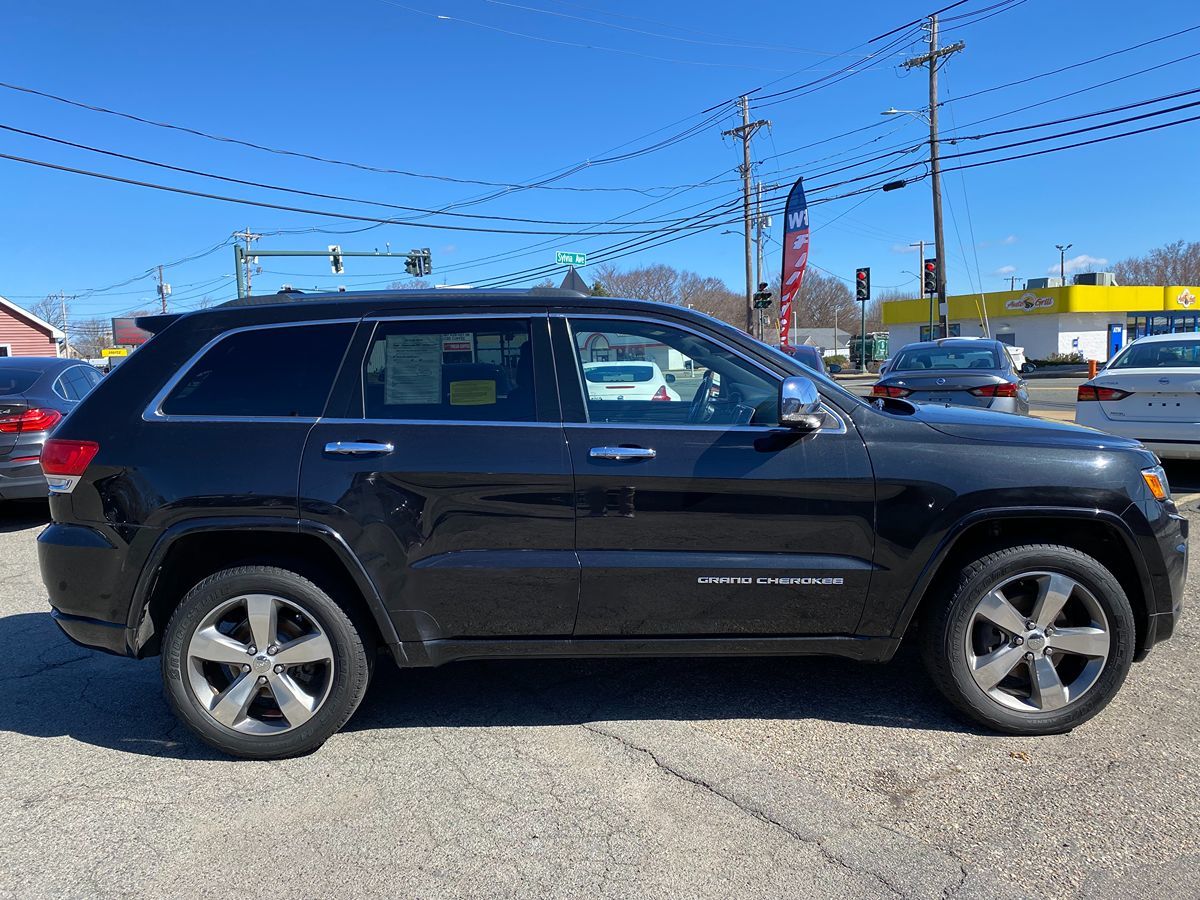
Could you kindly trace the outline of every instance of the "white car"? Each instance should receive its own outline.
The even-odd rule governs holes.
[[[1150,335],[1137,340],[1122,350],[1098,375],[1078,388],[1075,421],[1113,434],[1138,439],[1160,457],[1168,459],[1200,459],[1200,333]]]
[[[589,400],[681,401],[681,396],[668,386],[668,380],[675,381],[673,376],[665,376],[655,362],[644,360],[614,362],[592,362],[582,364]]]

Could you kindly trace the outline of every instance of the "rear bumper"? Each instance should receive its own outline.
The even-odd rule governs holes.
[[[115,623],[63,613],[57,609],[52,608],[51,615],[54,621],[71,641],[81,646],[123,656],[132,655],[128,639],[128,630],[124,623]]]
[[[1162,459],[1180,459],[1191,460],[1200,459],[1200,442],[1194,438],[1200,425],[1188,423],[1162,422],[1113,419],[1106,416],[1098,403],[1086,402],[1076,406],[1075,420],[1076,424],[1094,428],[1113,435],[1137,440]]]
[[[29,459],[14,453],[17,458],[0,461],[0,500],[30,499],[47,497],[49,493],[48,485],[41,469],[40,462],[37,458]],[[18,448],[19,452],[24,452],[22,448]]]

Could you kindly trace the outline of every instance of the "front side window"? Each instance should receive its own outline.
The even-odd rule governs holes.
[[[1132,344],[1110,365],[1110,369],[1146,368],[1200,367],[1200,341],[1194,340],[1153,341]]]
[[[229,334],[211,348],[194,364],[161,404],[163,414],[223,417],[319,417],[322,413],[354,326],[350,322],[253,329]]]
[[[377,325],[362,366],[362,396],[366,419],[529,422],[536,421],[534,372],[529,319],[454,319],[382,322]]]
[[[703,426],[778,425],[778,381],[721,345],[682,329],[656,322],[572,319],[571,326],[590,421],[596,423],[693,425]]]

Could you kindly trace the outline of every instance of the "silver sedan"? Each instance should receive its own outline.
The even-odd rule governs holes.
[[[905,398],[913,402],[974,407],[1024,415],[1029,414],[1029,399],[1025,381],[1002,343],[991,339],[969,338],[946,338],[906,345],[893,358],[885,376],[874,385],[871,396]]]

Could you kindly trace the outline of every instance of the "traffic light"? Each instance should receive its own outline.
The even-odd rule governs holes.
[[[432,273],[431,254],[430,248],[423,248],[421,252],[420,265],[420,274],[423,276],[427,276]]]
[[[420,277],[422,273],[422,258],[419,250],[413,249],[408,254],[405,264],[405,269],[408,274],[415,277]]]
[[[870,300],[870,268],[857,268],[855,276],[856,296],[856,300],[860,302],[865,302]]]
[[[758,289],[753,295],[753,307],[756,309],[764,309],[771,307],[773,292],[768,289],[768,283],[763,282],[758,284]]]
[[[340,245],[328,245],[329,256],[332,274],[343,274],[344,270],[342,253]]]
[[[937,272],[938,264],[936,259],[925,259],[923,265],[923,290],[925,294],[936,294],[938,289],[937,280]]]

